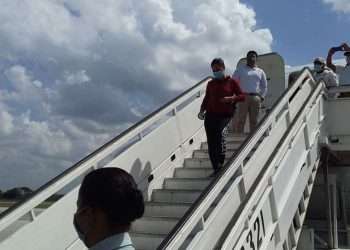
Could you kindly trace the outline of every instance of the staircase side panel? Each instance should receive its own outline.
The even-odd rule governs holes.
[[[78,237],[73,226],[73,215],[76,210],[76,205],[78,189],[76,188],[54,204],[48,209],[44,211],[32,222],[23,227],[1,243],[0,250],[18,250],[22,249],[39,250],[60,250],[64,249],[78,239]]]
[[[295,140],[292,147],[284,159],[278,167],[278,169],[273,179],[275,196],[278,210],[281,211],[292,190],[292,186],[297,179],[302,166],[305,161],[306,155],[306,148],[303,130],[298,133],[298,137]]]

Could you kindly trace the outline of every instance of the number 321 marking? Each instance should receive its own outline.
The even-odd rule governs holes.
[[[245,248],[245,246],[242,246],[240,250],[258,250],[262,244],[263,238],[265,235],[265,228],[263,214],[261,210],[260,212],[260,216],[257,217],[254,222],[253,227],[249,232],[246,238],[246,243],[248,243],[248,245],[249,249]],[[253,236],[253,232],[252,230],[254,230],[255,233],[256,231],[256,242]],[[261,234],[260,225],[261,223],[262,231],[262,236]]]

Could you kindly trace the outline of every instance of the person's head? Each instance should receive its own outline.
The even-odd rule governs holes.
[[[344,54],[346,61],[347,65],[350,65],[350,51],[346,51]]]
[[[141,191],[137,189],[137,186],[132,176],[125,171],[119,168],[102,168],[91,172],[85,176],[81,185],[79,192],[77,204],[77,210],[74,216],[74,225],[79,236],[86,246],[90,247],[102,240],[114,234],[125,232],[129,230],[132,222],[136,219],[142,217],[144,210],[144,201]]]
[[[251,67],[252,67],[256,66],[256,62],[257,62],[258,55],[256,51],[251,50],[251,51],[248,52],[246,56],[247,60],[247,65]]]
[[[313,62],[314,66],[314,71],[319,73],[324,71],[326,64],[325,59],[321,57],[316,57],[318,58],[315,58]]]
[[[223,79],[225,76],[225,64],[222,58],[214,58],[211,63],[211,67],[213,72],[214,78],[219,79]]]

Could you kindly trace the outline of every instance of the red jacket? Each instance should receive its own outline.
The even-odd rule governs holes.
[[[233,79],[229,76],[226,76],[223,80],[213,79],[207,83],[206,93],[201,106],[201,110],[204,110],[209,113],[214,113],[223,115],[232,116],[234,110],[234,104],[230,103],[224,103],[221,99],[225,97],[229,97],[235,95],[234,103],[244,101],[245,96],[241,90],[237,81]]]

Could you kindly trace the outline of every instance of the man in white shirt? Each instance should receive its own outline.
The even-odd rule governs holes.
[[[329,51],[327,57],[327,66],[339,75],[339,84],[342,85],[350,85],[350,47],[346,44],[348,43],[343,43],[343,44],[337,47],[332,47]],[[334,65],[332,61],[332,55],[338,51],[343,51],[346,61],[346,66]]]
[[[237,133],[244,133],[244,127],[246,120],[248,114],[249,116],[250,133],[256,128],[258,121],[258,116],[260,111],[260,107],[266,95],[267,91],[267,85],[266,74],[262,69],[257,66],[257,60],[258,56],[257,52],[253,51],[249,51],[247,54],[247,64],[240,67],[233,73],[233,78],[238,81],[242,90],[246,95],[245,101],[238,104],[238,115],[237,124],[234,125]]]
[[[322,80],[325,82],[326,88],[335,87],[339,85],[337,76],[331,69],[326,66],[326,62],[324,58],[320,57],[318,57],[314,59],[314,74],[313,74],[316,81]],[[337,97],[336,93],[331,95],[328,96],[330,97]]]

